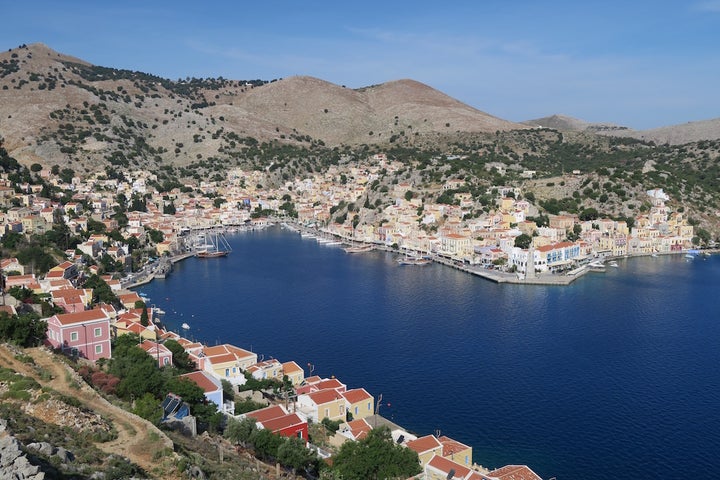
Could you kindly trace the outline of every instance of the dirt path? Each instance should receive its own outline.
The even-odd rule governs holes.
[[[172,449],[172,441],[155,426],[143,419],[111,404],[91,388],[71,369],[58,358],[44,348],[25,349],[24,353],[33,357],[36,367],[50,373],[52,380],[43,380],[37,368],[14,359],[14,353],[4,345],[0,345],[0,364],[12,369],[24,375],[32,377],[40,383],[66,395],[76,398],[88,409],[100,414],[115,426],[119,437],[114,441],[95,444],[98,448],[109,454],[116,454],[127,458],[144,469],[150,475],[159,475],[166,479],[168,470],[159,473],[158,469],[165,462],[172,468],[173,462],[177,460],[174,453],[161,459],[154,458],[157,453],[166,448]]]

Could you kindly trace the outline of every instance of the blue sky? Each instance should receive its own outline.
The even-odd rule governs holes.
[[[98,65],[142,71],[173,79],[189,77],[224,77],[230,79],[271,79],[305,74],[353,88],[404,78],[416,79],[485,112],[515,122],[558,113],[593,122],[610,122],[643,129],[720,117],[720,0],[531,1],[527,0],[423,1],[287,1],[265,0],[252,2],[122,1],[5,1],[0,49],[39,41],[62,53],[72,55]]]

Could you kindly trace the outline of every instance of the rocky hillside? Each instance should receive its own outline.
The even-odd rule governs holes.
[[[562,115],[552,115],[552,116],[521,122],[525,125],[532,127],[540,127],[569,132],[587,132],[609,136],[631,138],[661,144],[679,145],[708,140],[720,140],[720,118],[652,129],[646,130],[635,130],[612,124],[589,123],[582,120]]]
[[[9,153],[23,164],[70,166],[79,172],[103,168],[108,162],[118,168],[134,166],[186,165],[193,161],[212,158],[227,162],[237,158],[239,144],[270,142],[308,147],[412,142],[423,137],[460,132],[492,132],[525,127],[492,116],[461,103],[423,84],[410,80],[401,80],[355,90],[342,87],[312,77],[295,77],[269,82],[257,80],[193,79],[172,81],[149,74],[96,66],[56,52],[41,43],[0,52],[0,134]]]

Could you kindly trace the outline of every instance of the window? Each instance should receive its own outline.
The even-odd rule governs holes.
[[[102,334],[102,329],[100,327],[96,327],[94,330],[94,335],[96,338],[101,336]]]
[[[225,376],[228,377],[230,376],[230,370],[226,368],[225,371]]]
[[[359,410],[357,406],[354,408],[354,414],[357,415],[358,415],[358,410]]]
[[[103,349],[102,350],[102,345],[96,345],[95,348],[95,353],[97,354],[101,354]]]
[[[325,417],[329,417],[329,408],[326,408],[325,411]]]
[[[168,357],[164,357],[163,360],[163,365],[167,366],[168,364],[169,366],[169,359]]]
[[[70,340],[74,342],[78,341],[78,332],[71,332],[70,336]]]

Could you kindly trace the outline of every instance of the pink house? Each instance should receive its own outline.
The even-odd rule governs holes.
[[[172,366],[172,353],[165,345],[154,342],[149,340],[145,340],[140,344],[140,348],[141,348],[152,357],[157,359],[158,367]]]
[[[71,313],[55,315],[47,319],[47,339],[52,347],[61,349],[65,352],[76,353],[80,356],[92,361],[96,361],[101,358],[111,358],[110,323],[110,317],[102,310],[96,309]]]

